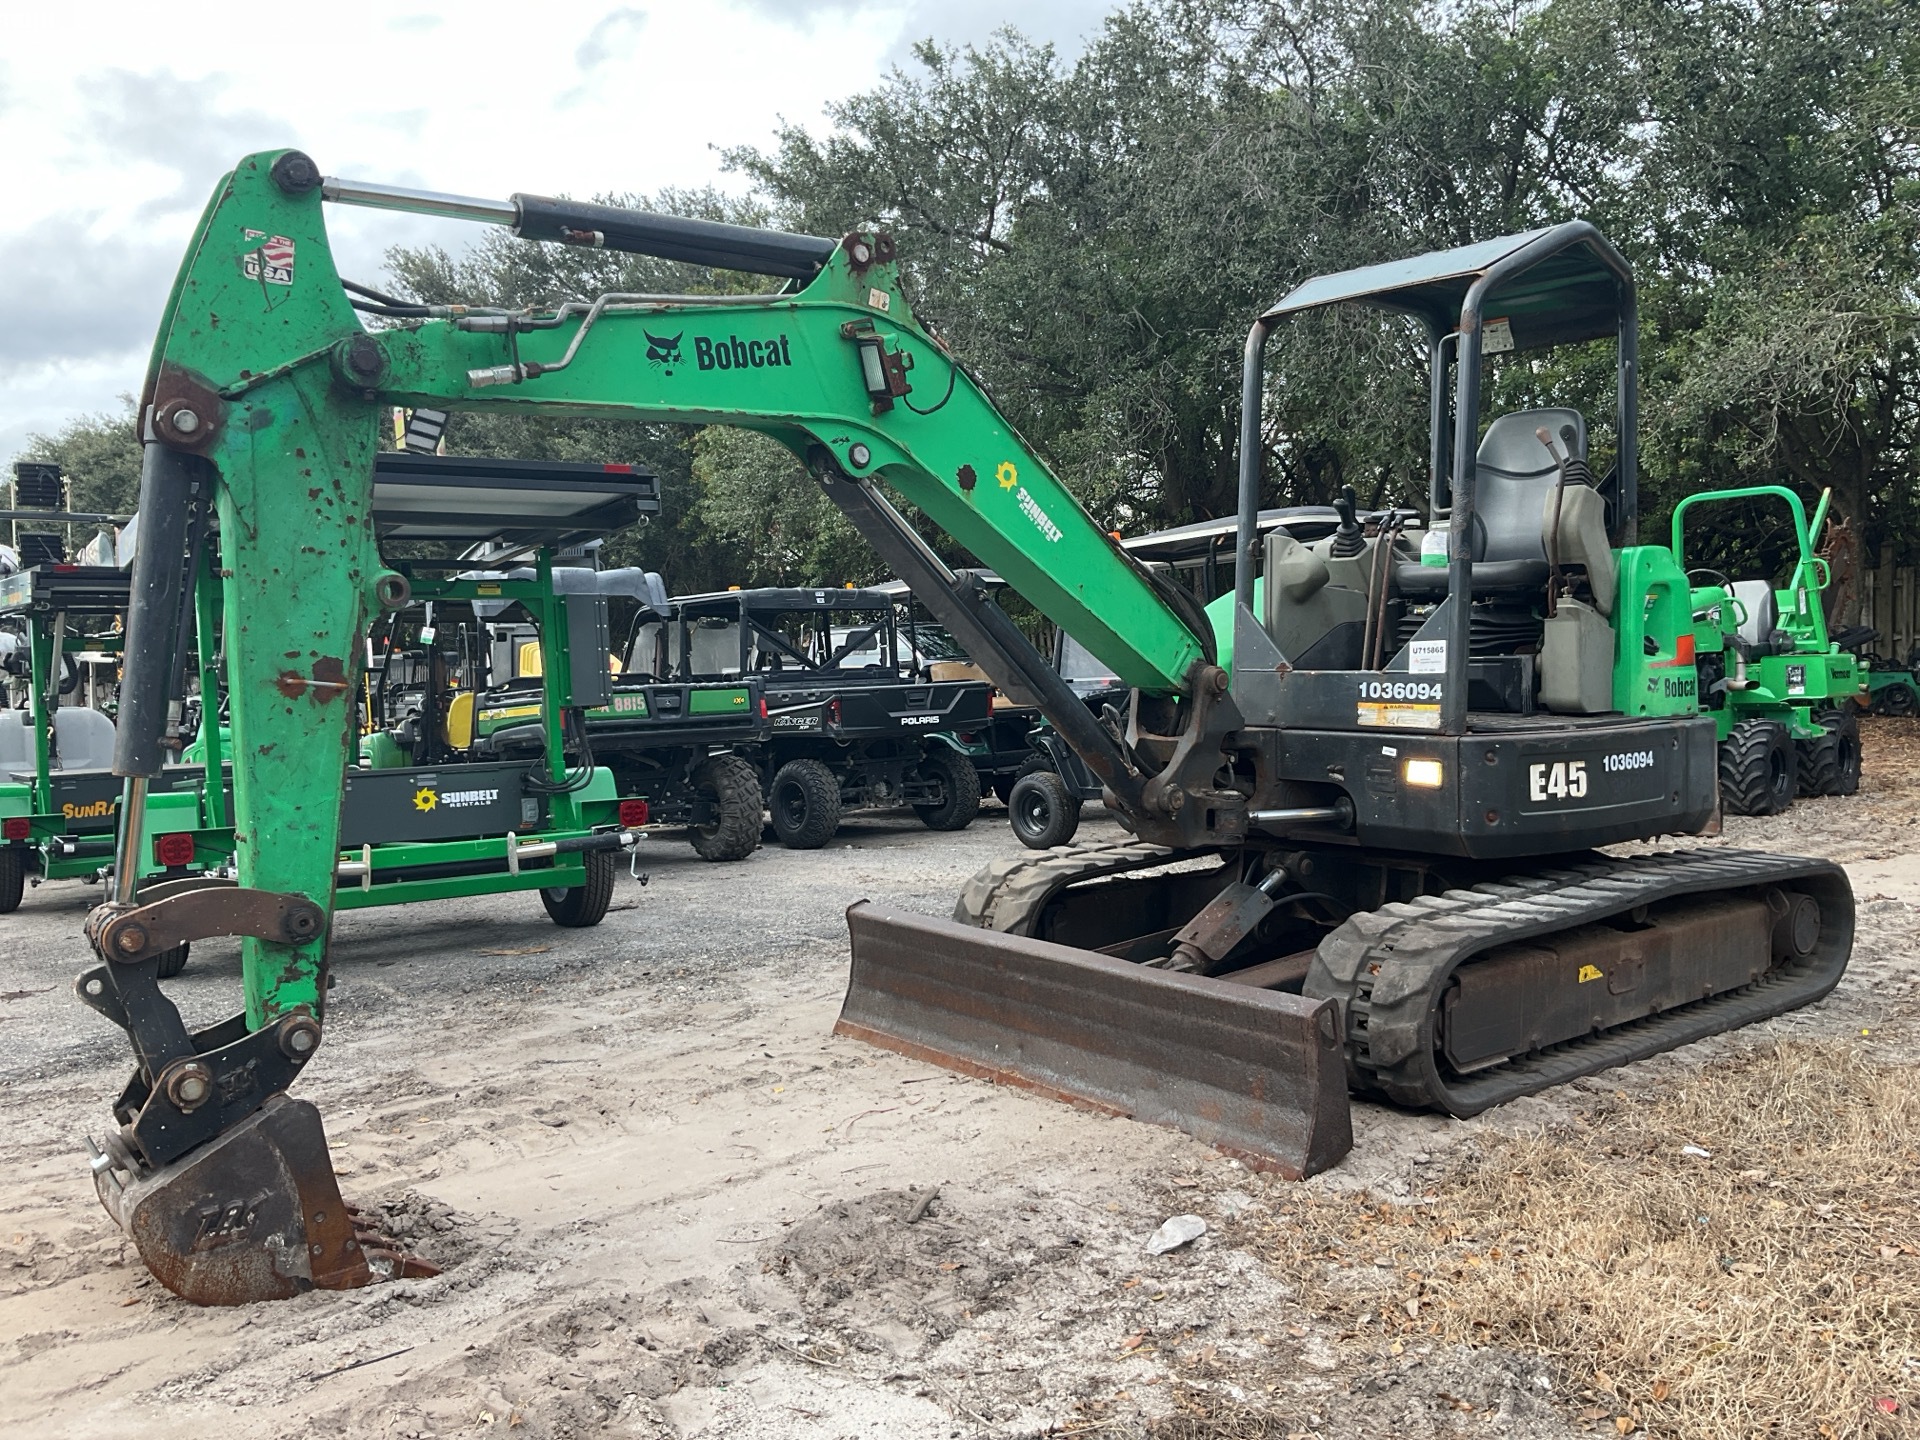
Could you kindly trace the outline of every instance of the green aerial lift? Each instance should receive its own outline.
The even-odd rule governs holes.
[[[238,1302],[362,1284],[394,1270],[352,1231],[314,1107],[285,1093],[321,1043],[340,797],[365,618],[396,592],[369,525],[374,441],[391,406],[746,425],[785,445],[1001,691],[1038,709],[1099,779],[1131,842],[999,861],[968,885],[954,923],[857,903],[841,1032],[961,1069],[1170,1124],[1288,1175],[1324,1170],[1351,1147],[1349,1088],[1459,1115],[1816,1000],[1836,983],[1850,954],[1853,902],[1844,872],[1831,863],[1714,849],[1607,858],[1590,847],[1711,828],[1716,814],[1714,722],[1697,711],[1688,584],[1667,549],[1636,545],[1635,291],[1628,265],[1591,225],[1575,223],[1306,283],[1260,317],[1248,341],[1236,589],[1218,627],[1189,594],[1143,570],[1085,512],[909,310],[886,235],[816,239],[524,195],[503,202],[440,196],[325,178],[305,154],[250,155],[217,186],[167,304],[143,396],[143,521],[116,761],[134,815],[160,765],[182,566],[202,506],[220,514],[240,885],[144,895],[128,881],[88,922],[99,961],[78,980],[82,999],[128,1032],[138,1065],[94,1164],[99,1194],[162,1282],[197,1302]],[[1440,566],[1390,524],[1306,545],[1277,533],[1254,576],[1266,338],[1288,315],[1340,302],[1414,316],[1432,355],[1432,511],[1450,522]],[[606,295],[528,312],[414,305],[339,280],[321,216],[327,200],[502,223],[524,238],[636,251],[781,278],[777,292],[676,297]],[[1585,418],[1565,409],[1482,418],[1483,354],[1603,338],[1619,342],[1614,473],[1587,483]],[[1096,717],[969,575],[947,570],[881,492],[903,496],[1132,687],[1125,709]],[[246,1010],[219,1027],[190,1033],[157,982],[159,948],[215,933],[241,935]]]
[[[1830,580],[1827,564],[1813,552],[1832,492],[1823,494],[1810,528],[1800,496],[1785,487],[1768,485],[1704,493],[1683,498],[1671,519],[1673,554],[1684,565],[1684,532],[1687,515],[1703,508],[1762,498],[1783,501],[1791,513],[1798,555],[1787,585],[1776,590],[1769,580],[1732,581],[1716,570],[1693,569],[1688,578],[1703,581],[1693,588],[1694,642],[1700,669],[1703,707],[1715,720],[1720,750],[1720,790],[1723,809],[1737,815],[1772,815],[1787,809],[1795,795],[1852,795],[1861,779],[1861,748],[1854,700],[1866,693],[1864,670],[1857,657],[1830,641],[1820,596]]]

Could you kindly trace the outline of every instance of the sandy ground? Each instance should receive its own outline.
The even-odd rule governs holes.
[[[1238,1420],[1182,1424],[1178,1435],[1565,1435],[1583,1432],[1566,1380],[1529,1356],[1430,1345],[1395,1348],[1343,1335],[1299,1305],[1288,1278],[1230,1240],[1284,1188],[1173,1132],[1088,1115],[831,1037],[846,972],[843,906],[860,897],[944,915],[965,876],[1015,844],[993,808],[961,836],[932,835],[908,818],[851,821],[831,848],[810,854],[764,849],[742,865],[708,866],[666,836],[647,844],[648,887],[623,879],[612,915],[593,932],[554,929],[531,896],[341,916],[327,1049],[299,1085],[321,1108],[349,1198],[384,1206],[396,1233],[447,1268],[442,1277],[221,1311],[192,1308],[153,1283],[92,1196],[80,1137],[101,1131],[127,1065],[122,1037],[70,998],[90,890],[47,885],[0,928],[0,1427],[31,1436],[426,1436],[925,1437],[1155,1433],[1158,1420],[1202,1404]],[[1477,1134],[1536,1129],[1603,1094],[1639,1094],[1768,1037],[1844,1038],[1902,1058],[1915,1052],[1920,722],[1869,721],[1869,782],[1859,798],[1803,802],[1786,818],[1731,822],[1721,842],[1833,856],[1849,865],[1860,901],[1860,930],[1850,975],[1824,1006],[1462,1122],[1358,1105],[1354,1156],[1315,1183],[1418,1201]],[[236,948],[207,943],[172,989],[191,1021],[213,1021],[238,1004]],[[1143,1245],[1163,1219],[1187,1211],[1210,1220],[1208,1235],[1156,1258]],[[1084,838],[1109,832],[1092,811]]]

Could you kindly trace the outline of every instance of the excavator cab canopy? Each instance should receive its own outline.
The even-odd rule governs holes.
[[[1597,551],[1631,545],[1637,532],[1637,316],[1634,281],[1629,263],[1590,222],[1571,222],[1306,280],[1261,314],[1249,333],[1244,360],[1239,504],[1235,548],[1235,607],[1251,613],[1264,449],[1265,347],[1274,329],[1286,318],[1340,304],[1357,304],[1417,318],[1426,330],[1430,361],[1429,506],[1433,522],[1447,522],[1449,535],[1444,584],[1423,583],[1422,595],[1449,601],[1442,730],[1459,734],[1465,725],[1471,602],[1494,580],[1528,579],[1541,568],[1538,512],[1530,508],[1552,466],[1549,449],[1535,453],[1534,435],[1552,425],[1574,459],[1586,460],[1587,418],[1567,408],[1522,411],[1494,419],[1481,439],[1484,357],[1616,337],[1615,468],[1598,486],[1605,508],[1591,539]],[[1521,566],[1490,565],[1490,531],[1515,540]]]
[[[1258,367],[1267,334],[1284,318],[1348,302],[1412,316],[1421,321],[1429,337],[1431,386],[1430,501],[1434,514],[1461,510],[1455,521],[1469,520],[1473,512],[1472,471],[1485,356],[1546,349],[1613,336],[1618,340],[1616,403],[1617,463],[1609,484],[1609,528],[1615,544],[1630,543],[1637,526],[1637,311],[1630,264],[1589,221],[1572,221],[1450,249],[1316,277],[1298,285],[1259,317],[1249,344],[1246,402],[1256,420],[1259,408]],[[1248,477],[1243,458],[1243,512],[1258,500],[1246,493]]]
[[[1475,284],[1490,276],[1494,279],[1480,299],[1480,313],[1489,320],[1505,319],[1511,334],[1511,350],[1529,350],[1600,338],[1618,333],[1621,316],[1620,286],[1632,289],[1631,269],[1611,245],[1587,222],[1571,222],[1423,255],[1316,277],[1297,286],[1264,313],[1267,321],[1339,303],[1357,302],[1412,315],[1424,321],[1431,334],[1444,334],[1463,324],[1463,309]]]

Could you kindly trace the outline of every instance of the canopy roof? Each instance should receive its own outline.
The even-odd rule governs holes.
[[[1515,349],[1524,350],[1615,335],[1623,305],[1632,288],[1631,268],[1617,250],[1587,221],[1573,221],[1451,249],[1317,277],[1300,284],[1266,312],[1265,321],[1341,303],[1356,302],[1416,316],[1443,335],[1457,328],[1469,289],[1485,275],[1496,274],[1482,309],[1483,322],[1508,321]]]
[[[576,544],[615,533],[660,510],[658,479],[649,471],[629,466],[402,453],[381,453],[375,458],[372,515],[380,540],[435,540],[467,545],[492,542],[515,549]]]
[[[764,587],[705,593],[673,598],[672,605],[684,613],[695,616],[741,614],[763,615],[815,611],[838,612],[888,610],[896,598],[879,588],[818,588]]]

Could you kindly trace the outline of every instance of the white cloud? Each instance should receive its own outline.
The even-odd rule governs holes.
[[[605,64],[610,60],[630,56],[636,36],[646,22],[646,12],[632,7],[622,7],[606,14],[595,23],[575,52],[575,63],[584,72]]]
[[[642,192],[742,182],[719,171],[718,150],[771,141],[781,120],[817,127],[827,103],[871,86],[923,36],[975,43],[1006,22],[1075,50],[1110,0],[685,0],[639,8],[593,0],[549,0],[534,9],[506,0],[420,0],[397,17],[370,0],[347,0],[276,23],[226,0],[176,0],[163,8],[128,0],[99,0],[87,5],[19,7],[8,16],[6,58],[0,65],[0,165],[8,201],[0,226],[0,464],[29,432],[55,430],[72,416],[114,408],[121,392],[136,391],[161,306],[198,212],[219,175],[247,152],[291,144],[307,150],[325,173],[466,194]],[[376,283],[389,245],[435,242],[456,250],[474,236],[471,227],[343,207],[328,214],[333,247],[343,272]]]

